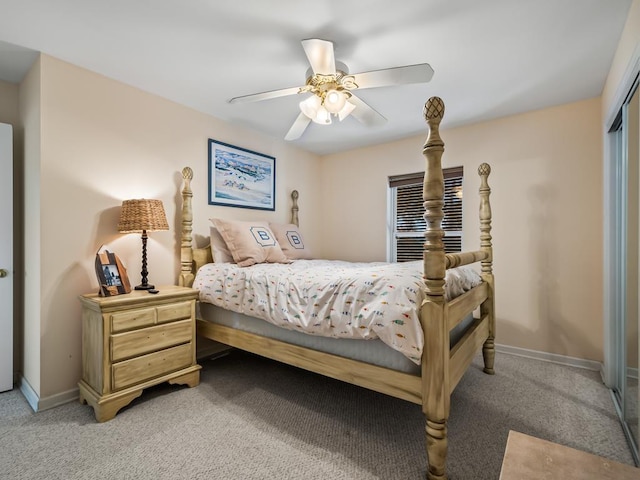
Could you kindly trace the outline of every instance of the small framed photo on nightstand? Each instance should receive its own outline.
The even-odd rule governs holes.
[[[114,296],[116,295],[130,293],[131,289],[130,283],[127,274],[126,270],[117,256],[117,255],[107,250],[102,246],[96,254],[95,267],[97,276],[100,287],[99,292],[100,296]]]

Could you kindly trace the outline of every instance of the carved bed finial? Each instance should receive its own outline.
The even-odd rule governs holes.
[[[297,202],[297,201],[299,197],[299,193],[297,190],[293,190],[291,194],[292,201],[291,216],[291,223],[296,224],[294,225],[299,226],[299,221],[298,214],[299,208]]]
[[[483,176],[487,176],[491,173],[491,169],[490,165],[486,163],[482,163],[478,168],[478,173],[481,177]]]
[[[426,119],[428,123],[430,119],[438,122],[439,124],[444,115],[445,110],[445,106],[443,100],[439,97],[434,96],[434,97],[429,98],[425,104],[423,112]]]
[[[192,180],[193,178],[193,170],[189,167],[185,167],[182,169],[182,173],[183,179],[188,180]]]

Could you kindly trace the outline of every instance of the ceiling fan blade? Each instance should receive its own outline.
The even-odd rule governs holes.
[[[351,112],[351,115],[364,124],[368,126],[379,126],[386,123],[387,119],[361,99],[352,94],[348,101],[357,107]]]
[[[360,89],[397,85],[417,83],[425,83],[430,81],[434,73],[434,71],[428,63],[384,69],[354,74],[355,82]]]
[[[296,119],[288,132],[285,137],[285,141],[292,141],[297,139],[301,137],[304,132],[311,121],[312,120],[303,113],[300,113]]]
[[[231,98],[227,103],[241,103],[259,101],[280,97],[284,96],[293,95],[299,93],[302,87],[292,87],[278,90],[270,91]]]
[[[336,72],[334,52],[333,43],[327,40],[315,39],[306,39],[301,42],[314,74],[334,75]]]

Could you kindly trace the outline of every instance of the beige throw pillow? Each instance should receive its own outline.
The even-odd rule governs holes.
[[[253,221],[234,221],[218,219],[211,219],[213,223],[223,238],[233,258],[238,265],[243,267],[265,262],[272,263],[289,263],[289,261],[282,251],[273,233],[270,229],[267,222]]]
[[[312,256],[310,251],[304,242],[298,226],[294,224],[286,224],[268,223],[275,236],[282,250],[286,257],[292,260],[299,259],[311,259]]]
[[[212,256],[214,263],[235,263],[230,251],[225,241],[215,226],[210,226],[210,244]]]

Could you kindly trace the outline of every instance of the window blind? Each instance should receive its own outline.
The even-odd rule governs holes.
[[[391,212],[392,244],[392,261],[402,262],[423,259],[424,233],[426,229],[426,223],[424,219],[423,190],[424,172],[389,177],[389,185],[393,207]],[[462,243],[462,193],[463,167],[454,167],[443,170],[445,188],[442,227],[445,232],[444,242],[445,246],[445,252],[460,252]]]

